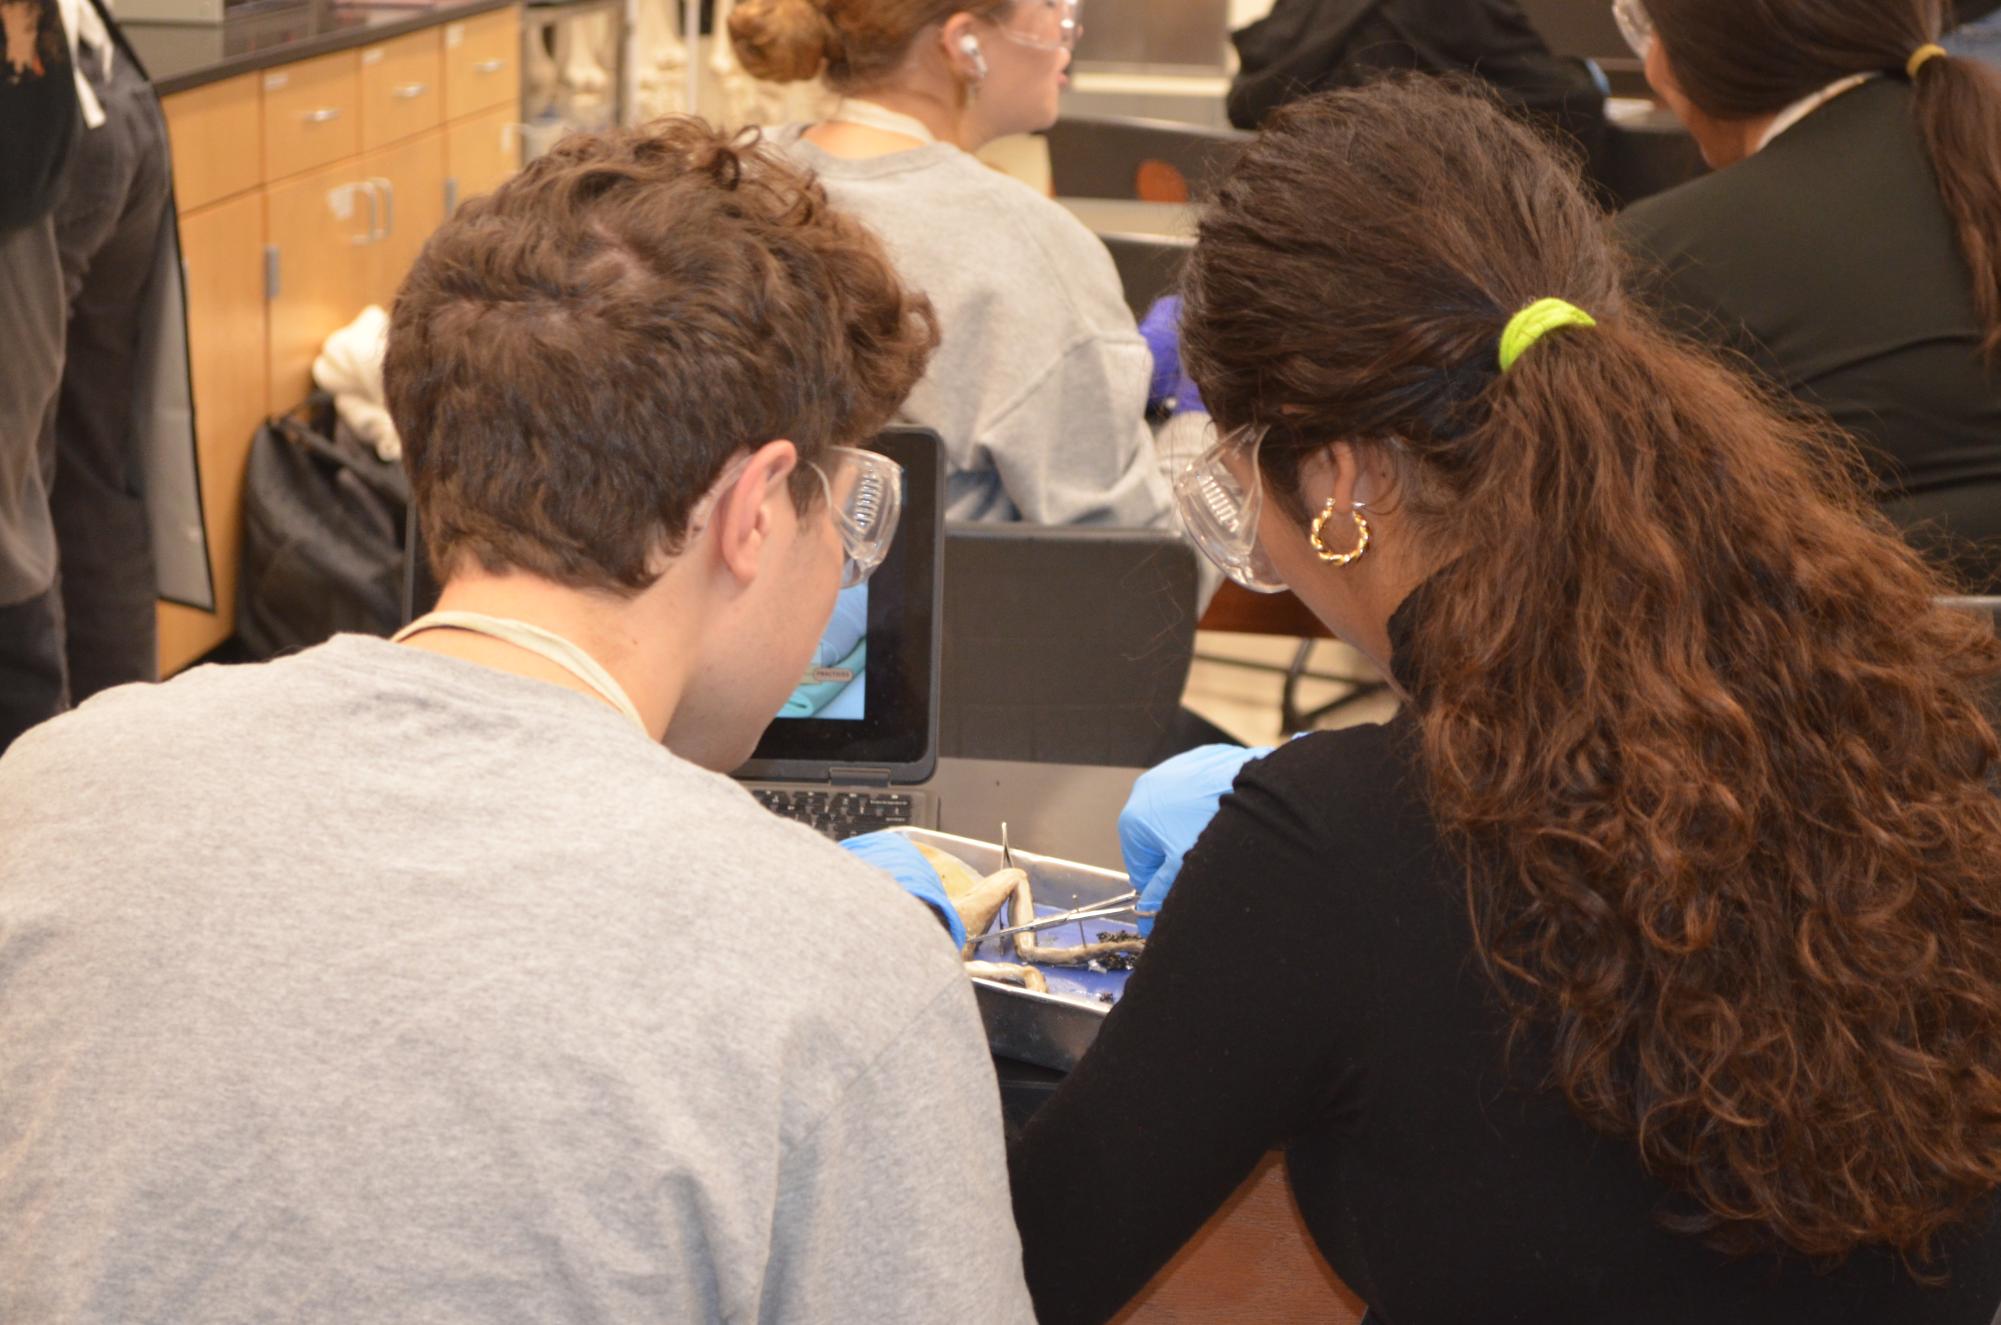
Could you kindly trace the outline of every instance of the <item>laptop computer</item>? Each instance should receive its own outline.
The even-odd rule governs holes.
[[[763,735],[751,759],[733,773],[767,807],[838,839],[891,826],[936,827],[937,803],[919,784],[929,779],[936,765],[942,635],[943,445],[935,431],[900,427],[886,430],[867,446],[902,465],[905,487],[899,528],[883,562],[864,584],[842,592],[824,636],[797,689]],[[406,621],[432,609],[439,597],[413,513],[408,528],[404,603]]]
[[[767,807],[838,839],[892,826],[936,827],[938,805],[922,786],[936,766],[942,641],[943,445],[935,431],[901,427],[885,430],[868,446],[903,466],[905,488],[900,526],[883,562],[864,584],[840,592],[831,620],[801,682],[759,742],[752,758],[734,773]]]

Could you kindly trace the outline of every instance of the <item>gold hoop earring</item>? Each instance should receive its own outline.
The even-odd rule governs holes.
[[[1344,553],[1331,551],[1323,541],[1322,536],[1325,525],[1336,513],[1336,501],[1330,497],[1322,511],[1312,522],[1310,537],[1311,546],[1321,561],[1338,566],[1345,566],[1354,562],[1366,552],[1370,544],[1370,526],[1360,510],[1351,508],[1349,512],[1357,529],[1358,541],[1353,550]]]

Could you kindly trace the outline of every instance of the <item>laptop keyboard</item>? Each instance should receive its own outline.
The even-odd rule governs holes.
[[[755,788],[752,794],[765,808],[782,817],[805,824],[836,841],[877,830],[912,824],[913,798],[908,794],[885,791],[832,791],[821,789],[787,789]]]

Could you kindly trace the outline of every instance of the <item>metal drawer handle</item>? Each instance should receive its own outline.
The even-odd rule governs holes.
[[[350,184],[347,188],[366,197],[368,209],[368,225],[365,234],[349,236],[352,246],[367,246],[379,241],[379,194],[372,180]]]
[[[428,84],[421,82],[413,82],[397,86],[392,93],[393,97],[400,100],[414,100],[425,95],[428,90]]]
[[[383,225],[378,239],[387,240],[393,232],[395,221],[395,187],[392,180],[382,177],[373,177],[368,181],[372,190],[379,190],[383,197]]]
[[[506,60],[499,58],[490,58],[476,63],[473,67],[475,72],[481,74],[492,74],[500,71],[506,66]]]
[[[313,125],[329,123],[337,119],[341,113],[338,108],[328,107],[318,109],[305,113],[302,117],[305,123]]]

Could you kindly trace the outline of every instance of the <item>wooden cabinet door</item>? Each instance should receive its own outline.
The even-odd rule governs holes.
[[[366,249],[365,303],[375,303],[389,309],[396,290],[428,237],[443,219],[445,198],[445,131],[435,130],[400,144],[364,155],[358,174],[378,187],[384,199],[384,228],[380,240]]]
[[[364,182],[362,162],[349,160],[266,188],[266,241],[274,250],[275,289],[268,306],[268,399],[272,412],[285,412],[304,399],[310,388],[311,365],[327,335],[352,320],[368,301],[368,255],[382,229],[381,204]]]
[[[188,338],[204,512],[219,608],[214,614],[167,602],[159,605],[159,663],[163,676],[179,669],[219,644],[233,631],[241,523],[241,497],[249,444],[266,410],[265,334],[266,320],[263,252],[264,198],[254,192],[181,216],[180,235],[186,279]]]
[[[517,103],[520,95],[519,61],[521,38],[519,10],[511,8],[444,25],[443,41],[445,80],[445,119],[454,120],[495,105]]]
[[[446,126],[447,203],[453,207],[469,198],[491,191],[519,169],[521,149],[517,106],[508,103]]]

